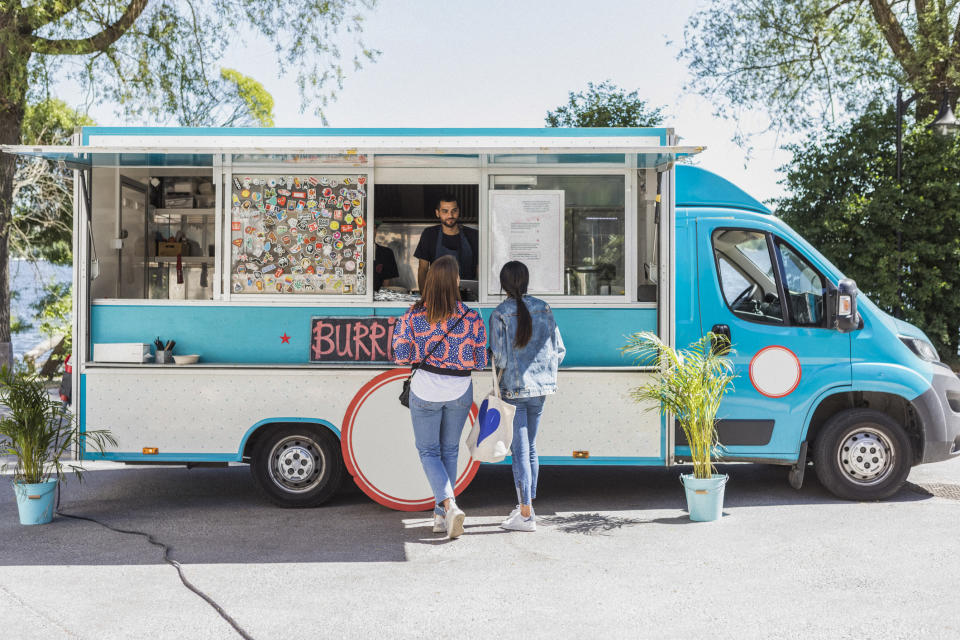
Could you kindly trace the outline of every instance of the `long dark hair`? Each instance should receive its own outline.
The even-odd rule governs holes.
[[[425,279],[421,300],[415,304],[413,308],[424,308],[427,313],[427,321],[432,324],[437,323],[450,317],[457,311],[457,304],[460,299],[458,283],[459,273],[459,266],[455,258],[450,255],[445,255],[431,263]]]
[[[502,289],[508,296],[516,301],[518,316],[518,322],[516,334],[514,338],[514,346],[520,348],[525,347],[532,337],[532,318],[523,300],[523,296],[527,292],[529,280],[529,272],[527,267],[524,263],[517,261],[510,261],[503,266],[500,272],[500,281]]]

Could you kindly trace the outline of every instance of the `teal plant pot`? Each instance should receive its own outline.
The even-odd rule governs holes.
[[[20,521],[21,525],[34,525],[51,523],[53,517],[55,493],[57,482],[56,478],[39,484],[24,484],[14,483],[13,485],[18,505]]]
[[[709,479],[696,479],[693,474],[681,474],[681,481],[684,486],[685,490],[689,516],[692,521],[705,522],[719,520],[722,515],[725,485],[730,477],[726,474],[715,474]]]

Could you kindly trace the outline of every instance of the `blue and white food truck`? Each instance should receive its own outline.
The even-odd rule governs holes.
[[[105,454],[85,453],[86,457],[137,463],[248,464],[265,497],[282,506],[318,506],[334,493],[347,473],[372,500],[403,511],[428,508],[433,502],[415,450],[409,415],[396,399],[407,371],[391,365],[390,336],[395,319],[417,298],[417,245],[424,229],[436,223],[435,202],[452,194],[459,204],[462,223],[477,230],[476,280],[462,282],[462,295],[486,317],[503,298],[496,275],[507,260],[523,260],[532,272],[531,292],[551,304],[567,346],[556,395],[550,398],[538,446],[544,465],[674,465],[690,454],[670,417],[634,404],[629,393],[653,374],[620,354],[627,333],[655,331],[669,343],[684,346],[710,331],[730,336],[738,379],[720,408],[719,437],[727,460],[783,464],[797,487],[809,460],[829,491],[848,499],[878,499],[895,493],[913,465],[948,459],[960,453],[960,380],[940,359],[921,329],[883,313],[813,247],[744,191],[717,175],[682,162],[703,149],[682,145],[672,129],[220,129],[92,127],[83,129],[71,147],[5,147],[3,151],[53,159],[75,170],[74,257],[74,410],[83,428],[109,428],[119,444]],[[466,488],[479,467],[463,446],[456,491]],[[474,374],[478,400],[489,391],[490,374]],[[380,276],[389,251],[398,267],[389,279]]]

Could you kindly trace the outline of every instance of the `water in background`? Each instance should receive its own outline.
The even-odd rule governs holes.
[[[45,261],[32,263],[21,259],[10,259],[10,290],[18,292],[17,296],[11,295],[11,318],[18,318],[32,325],[38,324],[33,319],[34,311],[31,306],[43,296],[43,284],[54,282],[70,283],[73,269],[70,265],[58,266]],[[12,335],[14,357],[19,358],[46,339],[34,327],[30,330]]]

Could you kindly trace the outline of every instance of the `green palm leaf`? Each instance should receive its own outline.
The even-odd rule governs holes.
[[[730,346],[725,336],[709,333],[683,350],[677,350],[663,342],[654,332],[637,332],[627,337],[627,344],[621,349],[625,354],[633,356],[638,365],[658,367],[658,371],[651,381],[633,390],[631,394],[634,401],[655,403],[646,409],[665,411],[674,415],[689,442],[695,478],[710,478],[715,471],[712,460],[722,446],[717,440],[716,423],[720,402],[736,376],[731,362],[727,356],[730,352]]]
[[[43,384],[38,378],[22,372],[15,372],[4,367],[0,371],[0,402],[8,409],[0,419],[0,454],[13,456],[15,460],[13,476],[14,483],[35,484],[47,481],[54,475],[60,482],[66,478],[61,458],[75,444],[84,441],[86,446],[102,453],[107,444],[115,446],[116,442],[108,430],[89,430],[81,432],[78,424],[63,404],[52,398]],[[82,478],[82,466],[74,464],[65,465]],[[5,463],[0,470],[5,471],[9,465]]]

